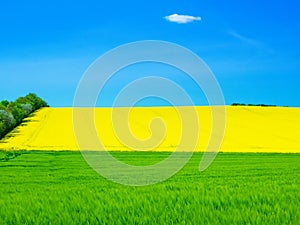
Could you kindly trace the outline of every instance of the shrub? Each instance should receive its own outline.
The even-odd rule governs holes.
[[[16,125],[17,124],[21,123],[24,118],[26,117],[26,111],[23,109],[22,105],[16,102],[11,102],[7,107],[10,112],[11,112],[13,116],[16,121]]]
[[[47,107],[49,106],[45,101],[40,98],[35,94],[34,93],[30,93],[24,97],[21,97],[16,100],[17,103],[22,104],[30,104],[32,107],[33,111],[38,110],[38,109],[43,107]]]
[[[0,139],[3,137],[17,125],[21,123],[25,117],[29,116],[28,115],[36,110],[40,109],[42,107],[48,107],[48,105],[45,101],[40,98],[35,94],[31,93],[30,93],[24,97],[22,97],[18,98],[15,102],[10,102],[6,100],[1,101],[0,104]]]
[[[6,127],[4,122],[0,120],[0,139],[5,135]]]
[[[16,125],[16,121],[13,116],[12,113],[5,110],[0,110],[0,121],[1,121],[6,125],[7,129],[11,129],[12,128]]]
[[[7,107],[9,103],[10,102],[6,100],[2,100],[0,103],[0,105],[5,106],[3,107]]]
[[[27,104],[21,104],[21,105],[23,109],[26,113],[26,116],[30,114],[33,110],[33,108],[31,104],[25,103]]]

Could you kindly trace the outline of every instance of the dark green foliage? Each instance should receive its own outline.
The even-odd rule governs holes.
[[[8,110],[6,110],[0,109],[0,121],[4,123],[6,130],[12,129],[16,124],[16,121],[12,113]]]
[[[5,106],[3,107],[7,107],[9,103],[10,102],[6,100],[2,100],[0,103],[0,105]]]
[[[7,161],[15,158],[21,155],[21,153],[19,152],[10,151],[4,152],[2,151],[0,155],[0,161]]]
[[[230,105],[235,106],[246,106],[246,104],[242,103],[233,103]]]
[[[299,202],[300,178],[300,154],[226,153],[219,153],[212,165],[205,172],[199,173],[198,168],[202,153],[196,153],[185,167],[178,173],[168,180],[158,184],[144,187],[132,187],[120,185],[107,180],[99,175],[88,166],[79,152],[48,152],[28,151],[15,158],[5,161],[0,161],[0,225],[27,224],[111,224],[195,224],[199,225],[214,224],[238,225],[243,224],[267,224],[278,225],[299,224],[300,218]],[[123,161],[135,165],[150,165],[167,157],[170,153],[132,152],[114,152],[114,156]]]
[[[13,116],[11,112],[9,112],[6,108],[4,109],[0,109],[0,139],[7,133],[15,127],[16,123],[16,121]]]
[[[32,107],[33,111],[37,110],[38,109],[43,107],[47,107],[49,106],[45,101],[40,98],[35,94],[34,93],[30,93],[24,97],[21,97],[16,100],[17,103],[24,104],[30,104]]]
[[[20,97],[15,101],[14,102],[10,102],[6,100],[1,101],[0,104],[0,139],[3,137],[15,127],[21,123],[25,117],[27,117],[30,113],[35,111],[42,107],[48,107],[48,104],[43,100],[36,95],[37,94],[30,93],[24,97]]]
[[[277,107],[277,105],[263,104],[251,104],[237,103],[233,103],[230,105],[235,106],[253,106],[268,107]],[[288,107],[286,106],[281,106],[284,107]]]
[[[4,134],[6,129],[6,126],[4,122],[0,120],[0,137],[1,139],[1,134]]]
[[[23,118],[27,117],[26,116],[26,112],[23,108],[21,104],[16,102],[12,102],[10,103],[9,103],[7,107],[8,111],[10,111],[15,119],[16,120],[16,124],[20,124],[22,122]]]
[[[31,104],[27,103],[25,104],[21,104],[22,107],[26,114],[27,115],[29,115],[33,110],[33,108]]]

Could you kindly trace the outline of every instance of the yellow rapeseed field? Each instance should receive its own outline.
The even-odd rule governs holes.
[[[211,135],[212,125],[212,117],[210,107],[201,106],[196,108],[198,122],[193,119],[188,120],[191,107],[178,107],[185,116],[184,120],[177,110],[171,107],[140,107],[132,108],[130,112],[127,108],[95,108],[94,124],[86,126],[86,118],[82,117],[81,124],[80,139],[93,140],[98,137],[106,150],[142,150],[165,151],[173,151],[178,145],[182,145],[180,149],[186,151],[203,151],[207,145]],[[300,152],[300,108],[274,107],[264,107],[226,106],[226,127],[223,142],[219,151],[228,152]],[[29,118],[6,137],[0,141],[0,149],[7,150],[79,150],[73,130],[73,108],[43,108]],[[196,145],[192,143],[195,139],[193,130],[199,126],[198,140]],[[185,126],[184,135],[184,142],[180,143],[182,135],[182,126]],[[97,131],[97,136],[93,135],[93,128]]]

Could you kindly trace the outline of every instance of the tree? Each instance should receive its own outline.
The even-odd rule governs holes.
[[[0,120],[0,139],[5,135],[6,131],[6,127],[4,122]]]
[[[31,93],[30,93],[24,97],[22,97],[18,98],[15,102],[10,102],[6,100],[0,101],[0,139],[5,136],[5,134],[12,130],[17,125],[21,123],[23,119],[29,115],[32,112],[43,107],[48,107],[48,105],[45,101],[40,98],[35,94]]]
[[[16,102],[11,102],[7,107],[8,111],[11,112],[16,122],[16,124],[20,124],[25,117],[26,116],[26,112],[23,108],[21,104]]]
[[[5,106],[0,103],[0,110],[6,110],[6,106]]]
[[[32,107],[33,111],[34,111],[43,107],[49,107],[49,106],[45,101],[40,98],[35,94],[34,93],[30,93],[25,96],[26,97],[20,97],[15,101],[21,104],[30,104]]]
[[[23,109],[26,113],[26,116],[30,114],[33,110],[32,105],[27,103],[25,104],[21,104],[21,105]]]
[[[5,125],[6,127],[6,131],[13,128],[16,124],[16,121],[13,116],[12,113],[5,110],[0,110],[0,121],[2,121]]]
[[[7,107],[9,103],[10,102],[6,100],[2,100],[0,103],[0,105],[4,105],[2,106]]]

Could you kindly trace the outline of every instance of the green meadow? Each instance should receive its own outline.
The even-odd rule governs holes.
[[[185,167],[178,173],[166,181],[155,185],[140,187],[133,187],[120,185],[107,180],[99,175],[91,168],[86,163],[79,152],[61,152],[25,151],[23,152],[0,152],[0,224],[129,224],[281,224],[299,224],[300,218],[300,154],[224,153],[219,153],[212,165],[205,171],[201,173],[197,170],[202,153],[196,153]],[[131,164],[149,164],[159,161],[168,156],[169,153],[129,152],[114,152],[115,158]]]

